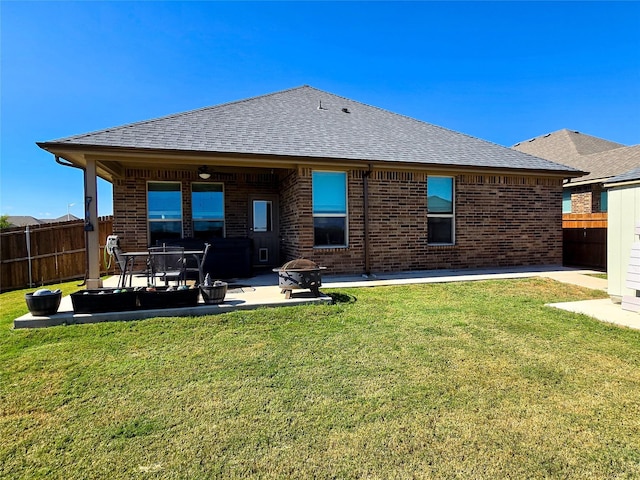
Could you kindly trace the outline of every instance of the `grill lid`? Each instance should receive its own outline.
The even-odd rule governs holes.
[[[316,263],[312,261],[307,259],[302,258],[300,259],[296,259],[288,262],[284,264],[281,268],[281,270],[298,270],[317,269],[319,268]]]

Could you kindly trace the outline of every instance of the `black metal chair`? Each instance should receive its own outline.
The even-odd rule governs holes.
[[[161,247],[153,247],[149,248],[149,258],[151,269],[151,273],[152,283],[155,284],[155,278],[161,278],[164,282],[165,286],[169,286],[169,281],[174,281],[179,284],[186,284],[186,267],[183,247],[169,246],[164,245]]]
[[[118,288],[123,288],[127,286],[126,284],[127,277],[129,280],[129,287],[131,287],[133,276],[145,276],[149,280],[151,273],[151,267],[148,260],[146,261],[144,269],[135,270],[135,257],[127,257],[122,251],[120,247],[115,247],[113,250],[113,255],[120,270],[120,277],[118,283]]]
[[[205,243],[205,245],[202,257],[200,258],[194,255],[195,259],[195,266],[191,266],[187,265],[186,270],[187,277],[189,273],[194,273],[194,272],[198,274],[198,280],[200,285],[204,283],[204,274],[203,267],[209,253],[212,248],[211,243]]]

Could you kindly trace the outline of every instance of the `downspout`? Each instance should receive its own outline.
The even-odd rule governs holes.
[[[364,211],[363,215],[364,223],[364,245],[365,267],[365,273],[368,277],[371,273],[370,262],[369,232],[369,178],[372,172],[372,168],[369,164],[369,170],[363,173],[363,207]]]
[[[79,169],[83,171],[83,192],[86,196],[87,183],[86,174],[86,169],[80,166],[75,165],[69,162],[63,162],[58,155],[54,155],[56,163],[66,167],[70,167]],[[85,250],[85,275],[82,283],[77,286],[84,286],[89,273],[89,266],[88,243],[88,235],[86,227],[84,230]],[[85,220],[86,218],[86,211],[87,205],[85,200]]]

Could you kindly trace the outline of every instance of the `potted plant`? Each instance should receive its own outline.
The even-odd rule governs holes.
[[[228,285],[226,282],[218,281],[212,282],[209,274],[207,274],[205,278],[204,283],[200,285],[200,289],[201,295],[205,304],[219,304],[223,302],[227,291]]]
[[[25,299],[30,313],[34,316],[49,316],[57,313],[61,300],[61,290],[59,289],[52,291],[48,289],[40,289],[32,293],[25,294]]]

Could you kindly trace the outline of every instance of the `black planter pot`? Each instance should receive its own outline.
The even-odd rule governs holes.
[[[72,305],[75,313],[89,314],[94,313],[116,312],[136,310],[137,306],[137,294],[132,290],[122,291],[115,293],[116,289],[106,288],[94,289],[82,290],[71,294]]]
[[[195,288],[191,288],[182,290],[167,290],[167,287],[158,287],[154,290],[143,290],[138,292],[138,297],[140,308],[145,309],[179,308],[196,306],[198,302],[198,298],[199,290]]]
[[[61,300],[62,292],[45,295],[35,296],[31,293],[25,294],[25,299],[30,313],[34,316],[49,316],[57,313]]]

